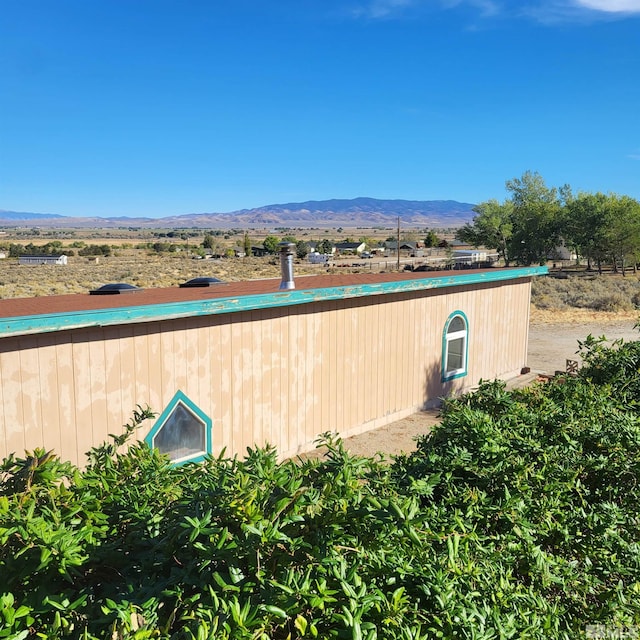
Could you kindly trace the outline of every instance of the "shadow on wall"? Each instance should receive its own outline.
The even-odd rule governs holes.
[[[427,364],[424,369],[425,381],[425,401],[423,405],[423,409],[438,407],[442,404],[443,399],[470,390],[470,382],[467,376],[461,377],[442,382],[442,363],[441,358],[434,358],[431,363]]]

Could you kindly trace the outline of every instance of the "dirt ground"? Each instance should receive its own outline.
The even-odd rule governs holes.
[[[557,371],[566,369],[566,359],[581,360],[577,353],[579,341],[591,334],[595,337],[605,336],[609,342],[621,338],[628,340],[640,339],[639,331],[633,327],[638,320],[638,313],[611,313],[571,310],[572,311],[543,311],[532,309],[529,336],[527,366],[532,370],[530,375],[511,381],[514,385],[531,383],[536,378],[536,374],[553,374]],[[416,448],[416,437],[428,433],[432,425],[437,422],[439,413],[436,409],[416,413],[404,419],[385,426],[345,440],[346,449],[357,455],[373,456],[380,451],[387,456],[412,451]]]

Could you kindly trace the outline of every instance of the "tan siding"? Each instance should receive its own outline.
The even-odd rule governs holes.
[[[288,423],[290,434],[297,440],[306,440],[305,429],[306,408],[305,403],[305,359],[306,325],[304,317],[293,313],[288,320],[288,357],[290,370],[289,381],[290,392],[288,396]]]
[[[256,444],[263,445],[262,429],[259,421],[254,422],[254,410],[255,384],[254,357],[259,357],[259,353],[255,349],[253,326],[251,319],[252,313],[244,314],[243,320],[240,326],[241,350],[241,363],[243,396],[241,422],[245,447]]]
[[[91,339],[86,342],[88,358],[86,375],[89,379],[92,401],[90,409],[91,418],[86,427],[91,433],[90,443],[97,444],[106,440],[109,433],[113,433],[122,423],[121,419],[122,411],[122,390],[123,386],[122,371],[120,364],[120,347],[113,328],[101,334],[97,331],[92,333]]]
[[[113,433],[120,433],[123,425],[131,420],[133,412],[137,403],[136,392],[134,334],[133,327],[129,326],[122,326],[118,328],[117,334],[114,338],[114,342],[117,342],[120,357],[119,364],[121,375],[120,420],[115,424]]]
[[[8,397],[5,397],[5,384],[3,378],[3,354],[0,352],[0,457],[3,454],[12,450],[9,445],[8,438],[8,431],[5,413],[5,407]],[[20,434],[22,431],[20,428],[19,430]]]
[[[39,424],[43,425],[42,445],[45,450],[53,450],[59,454],[61,447],[61,429],[59,421],[59,395],[56,391],[59,386],[55,339],[51,336],[39,336],[37,343],[38,370],[39,384],[39,397],[42,414],[38,416]],[[42,376],[42,370],[51,367],[50,375]],[[43,420],[45,414],[47,419]],[[51,383],[47,382],[50,378]]]
[[[71,444],[75,439],[76,449],[76,461],[83,461],[85,453],[96,443],[93,439],[92,426],[93,415],[92,411],[93,397],[92,399],[91,370],[89,344],[85,333],[78,334],[78,341],[74,337],[72,354],[73,360],[74,402],[74,420],[71,424],[75,425],[77,429],[75,435],[71,430],[67,433],[63,433],[63,438],[69,438]]]
[[[95,374],[99,373],[104,396],[104,408],[105,416],[101,422],[105,425],[101,437],[100,442],[107,440],[109,433],[120,433],[124,421],[123,410],[124,395],[128,394],[127,388],[130,383],[130,377],[123,369],[121,363],[123,351],[126,355],[126,343],[120,343],[120,327],[109,327],[102,332],[102,343],[101,362],[92,362],[92,369]],[[101,342],[98,337],[96,343]]]
[[[60,441],[59,455],[62,459],[75,461],[77,453],[76,438],[77,425],[75,419],[75,408],[76,404],[74,375],[73,344],[64,336],[56,335],[56,359],[46,364],[42,363],[43,386],[49,386],[58,396],[58,413],[57,420],[60,430],[58,437]],[[48,369],[55,366],[56,376]]]
[[[26,344],[22,340],[19,354],[20,360],[20,365],[22,397],[22,417],[25,427],[25,439],[29,448],[29,442],[42,442],[43,436],[42,420],[43,416],[42,406],[40,398],[40,391],[38,361],[38,350],[34,348],[25,348]]]
[[[27,446],[22,399],[20,360],[20,354],[18,340],[8,340],[4,351],[0,353],[0,363],[2,370],[3,400],[3,416],[7,453],[12,452],[22,455]]]
[[[311,441],[320,431],[318,420],[319,412],[317,408],[317,404],[319,396],[317,388],[319,378],[317,374],[318,369],[316,361],[318,357],[317,344],[317,326],[318,315],[305,310],[301,317],[304,321],[306,330],[305,335],[306,342],[304,348],[305,349],[304,376],[305,383],[304,388],[304,405],[305,407],[303,424],[306,425],[305,435],[306,441]]]
[[[162,358],[162,332],[159,324],[155,323],[148,327],[146,346],[148,353],[148,385],[146,401],[151,410],[158,414],[162,412],[169,399],[165,397],[163,385]]]

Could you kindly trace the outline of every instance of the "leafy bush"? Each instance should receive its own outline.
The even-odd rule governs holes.
[[[244,460],[222,456],[177,468],[141,442],[122,449],[122,445],[149,412],[138,410],[122,437],[91,451],[83,472],[43,451],[5,461],[0,470],[0,638],[334,638],[581,638],[588,623],[620,630],[640,625],[640,549],[637,533],[640,522],[640,430],[637,399],[640,395],[640,343],[617,343],[613,349],[590,337],[582,343],[584,366],[579,375],[509,393],[501,382],[483,383],[477,392],[445,403],[442,423],[420,441],[416,452],[396,458],[393,463],[349,455],[337,438],[323,436],[329,452],[323,459],[278,461],[273,448],[249,449]]]
[[[100,245],[88,245],[83,247],[78,251],[78,255],[83,256],[110,256],[112,252],[111,246],[107,244]]]

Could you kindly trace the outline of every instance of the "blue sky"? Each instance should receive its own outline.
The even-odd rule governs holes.
[[[91,216],[162,216],[197,212],[225,212],[272,203],[361,196],[414,199],[450,199],[473,202],[505,197],[504,182],[528,170],[539,171],[550,186],[568,183],[576,190],[614,192],[640,198],[640,0],[219,0],[0,0],[0,209]]]

